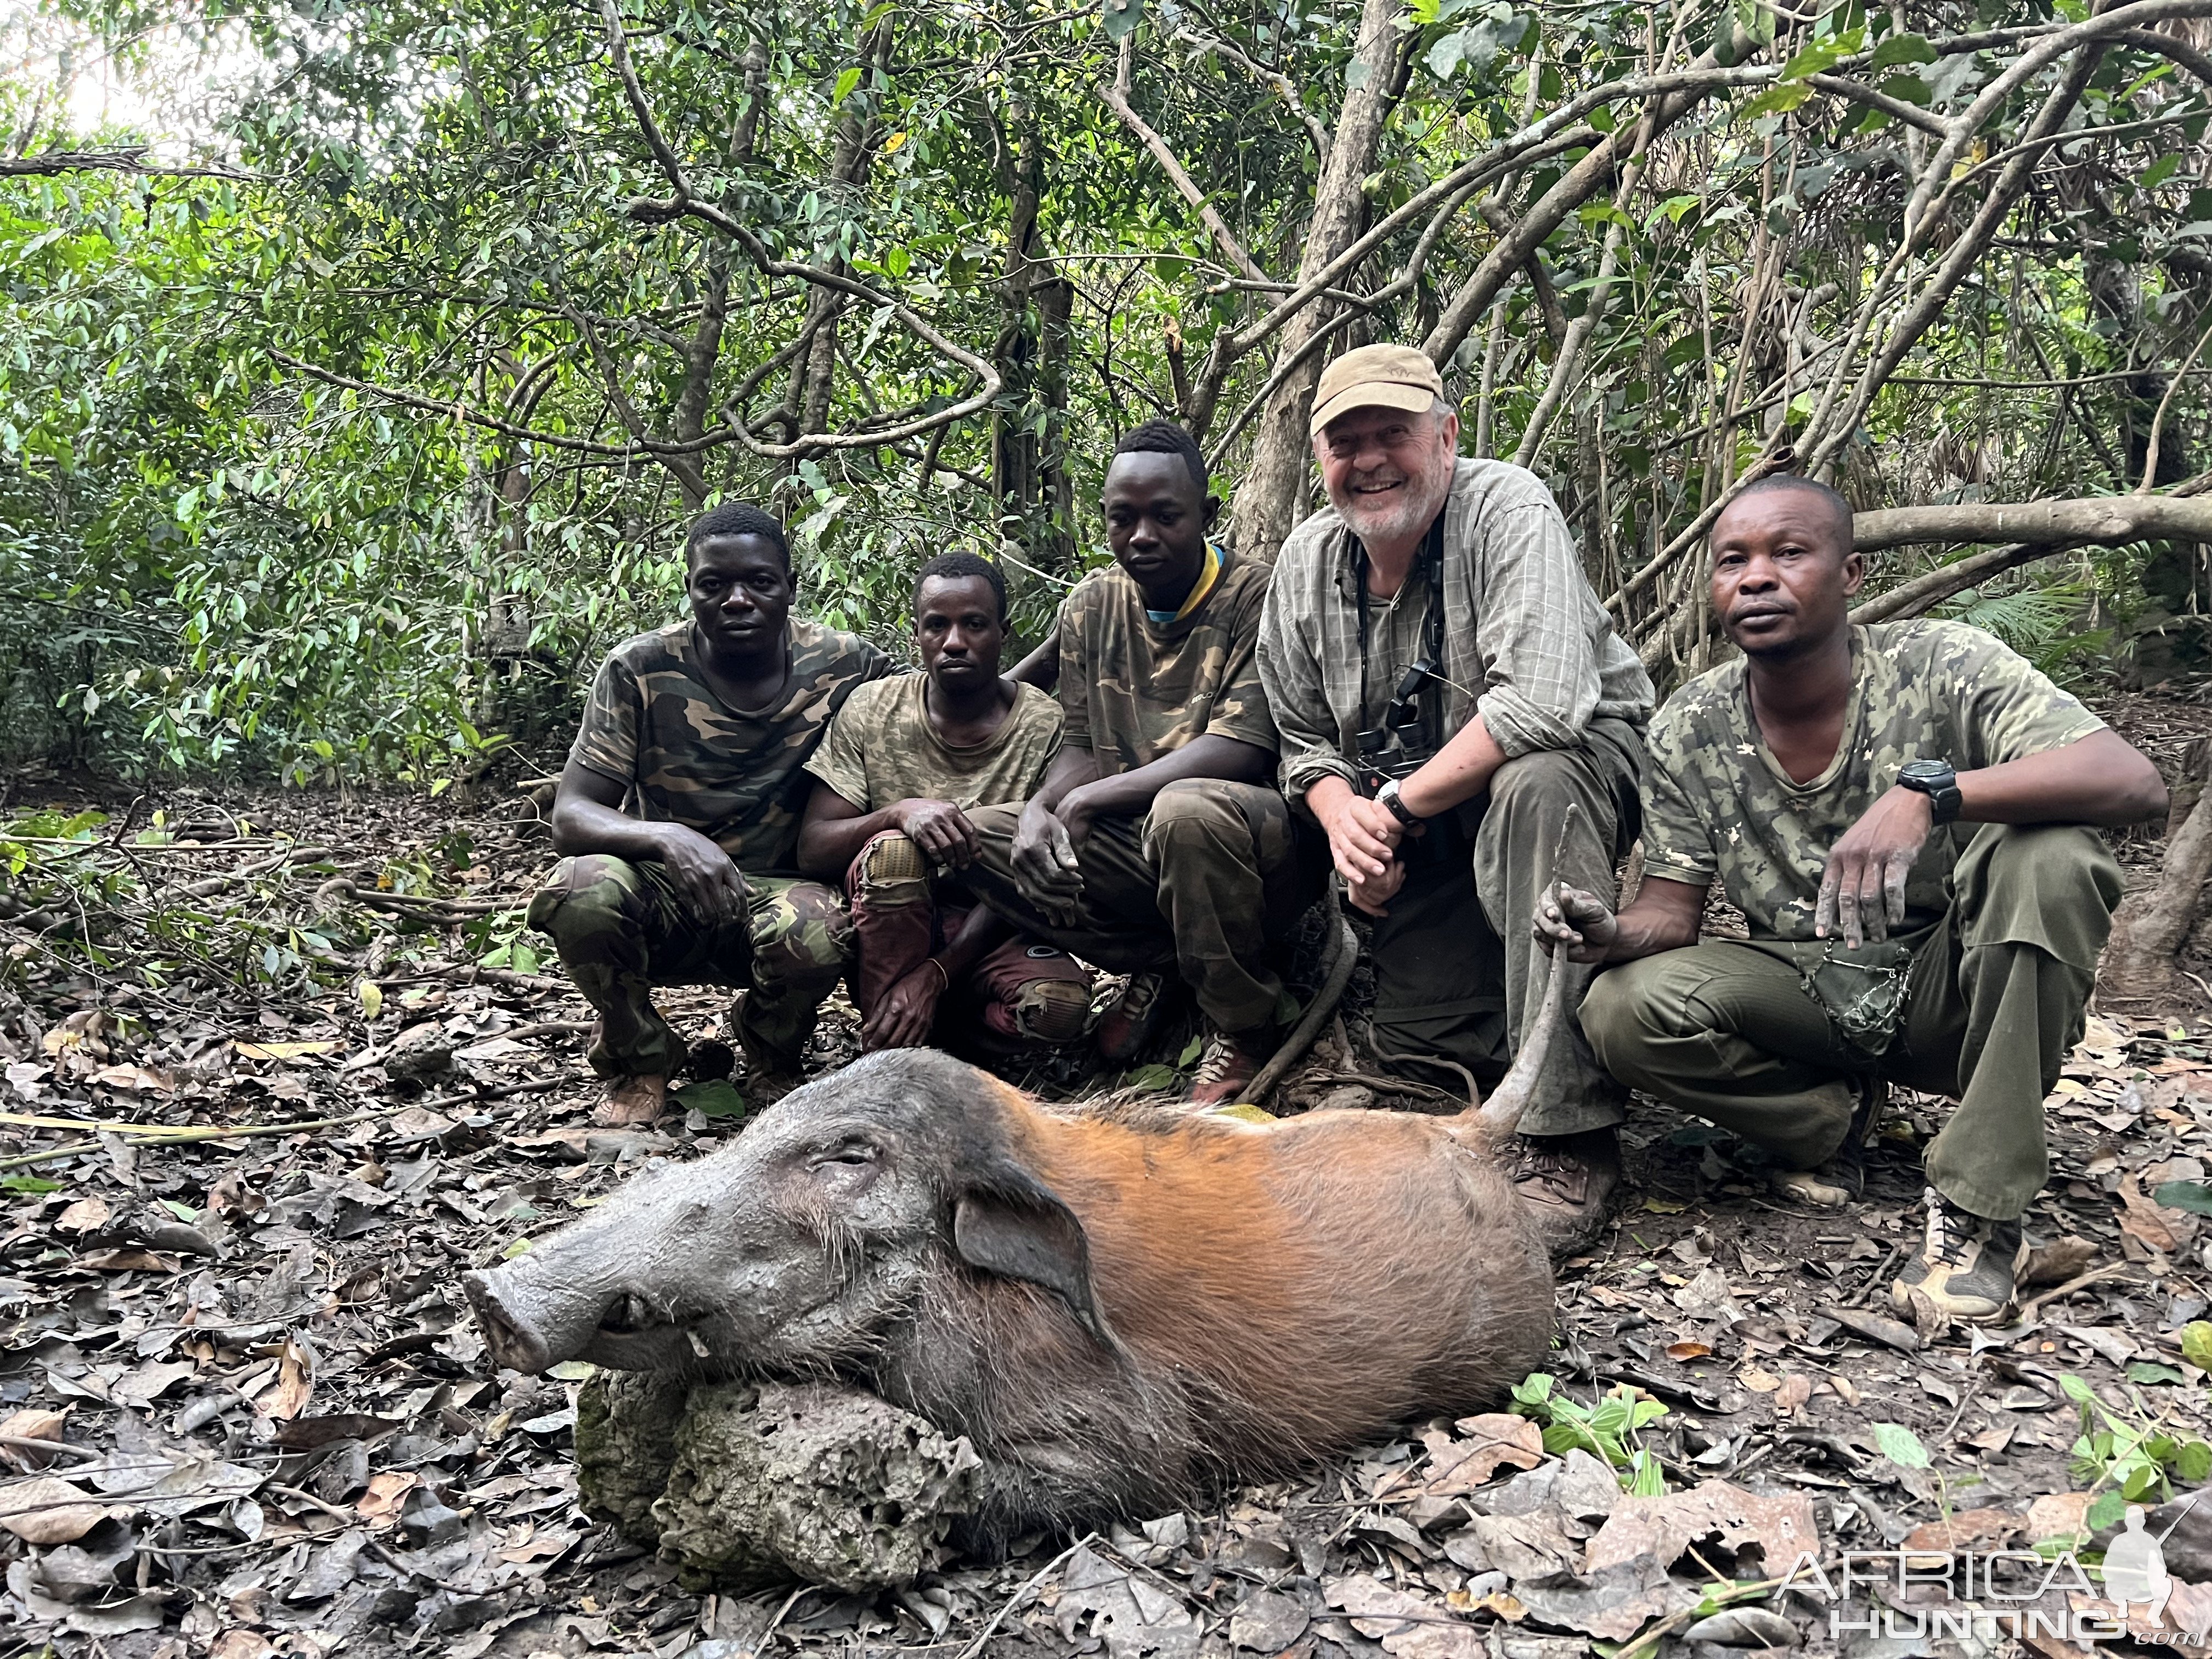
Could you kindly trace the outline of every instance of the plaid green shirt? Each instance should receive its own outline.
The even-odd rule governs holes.
[[[1644,727],[1656,702],[1652,682],[1592,590],[1567,526],[1549,491],[1533,473],[1503,462],[1459,459],[1444,514],[1444,738],[1458,732],[1476,713],[1507,756],[1578,746],[1591,720],[1612,716]],[[1368,671],[1362,684],[1358,582],[1349,535],[1334,508],[1325,508],[1292,531],[1276,561],[1258,645],[1258,667],[1280,737],[1282,788],[1295,801],[1323,775],[1357,783],[1358,732],[1376,725],[1396,684],[1419,654],[1429,594],[1416,569],[1394,601],[1370,600]]]

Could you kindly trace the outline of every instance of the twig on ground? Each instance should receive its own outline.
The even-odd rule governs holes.
[[[1098,1540],[1099,1536],[1095,1531],[1087,1534],[1052,1559],[1001,1604],[981,1632],[959,1654],[957,1659],[976,1659],[1004,1620],[1024,1600],[1079,1550]]]
[[[58,1456],[80,1462],[101,1462],[104,1455],[90,1449],[61,1442],[11,1434],[0,1434],[0,1447],[16,1451]]]
[[[2063,1299],[2074,1291],[2095,1283],[2127,1276],[2129,1270],[2124,1267],[2107,1267],[2089,1272],[2019,1304],[2019,1318],[2023,1322],[2028,1322],[2045,1303]]]
[[[1865,1281],[1841,1305],[1845,1308],[1856,1308],[1863,1305],[1906,1249],[1905,1243],[1892,1245],[1888,1254],[1872,1271]]]

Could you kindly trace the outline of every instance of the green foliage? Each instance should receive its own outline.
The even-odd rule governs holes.
[[[2097,1494],[2085,1519],[2086,1528],[2092,1533],[2118,1522],[2126,1504],[2162,1502],[2172,1496],[2173,1481],[2195,1487],[2212,1474],[2212,1444],[2201,1438],[2165,1431],[2159,1415],[2146,1409],[2141,1397],[2130,1391],[2130,1409],[2112,1407],[2080,1377],[2069,1373],[2060,1376],[2061,1388],[2080,1409],[2080,1433],[2069,1450],[2069,1474],[2076,1484]]]
[[[1638,1431],[1668,1415],[1665,1406],[1626,1384],[1620,1384],[1588,1407],[1556,1389],[1554,1377],[1536,1372],[1513,1389],[1514,1412],[1543,1425],[1544,1449],[1556,1455],[1577,1447],[1599,1457],[1617,1472],[1625,1490],[1638,1495],[1657,1496],[1666,1492],[1663,1470],[1655,1453],[1638,1444]]]
[[[1872,1431],[1877,1445],[1882,1455],[1901,1468],[1928,1469],[1932,1462],[1924,1446],[1910,1429],[1899,1425],[1884,1422],[1872,1425]]]
[[[2202,1370],[2212,1371],[2212,1322],[2194,1320],[2183,1327],[2181,1344],[2184,1358]]]
[[[61,0],[0,21],[13,61],[58,66],[0,86],[18,153],[162,143],[210,166],[172,176],[76,168],[0,179],[0,757],[443,788],[501,756],[552,767],[594,664],[614,641],[681,614],[681,526],[716,500],[764,501],[792,524],[805,609],[900,648],[913,569],[948,546],[1006,550],[1023,639],[1038,640],[1060,592],[1103,556],[1093,501],[1115,433],[1158,412],[1196,420],[1237,507],[1283,334],[1263,326],[1312,236],[1330,137],[1347,93],[1390,95],[1352,216],[1370,227],[1576,100],[1589,128],[1390,228],[1340,286],[1377,296],[1358,328],[1373,338],[1427,338],[1498,245],[1489,210],[1525,211],[1563,180],[1596,135],[1633,129],[1648,106],[1617,93],[1669,50],[1668,15],[1644,4],[1413,0],[1401,22],[1401,64],[1372,87],[1351,0],[1275,0],[1233,14],[1109,0],[1090,8],[698,7],[629,13],[623,82],[596,4],[265,8]],[[1663,681],[1698,665],[1692,550],[1640,586],[1628,580],[1763,453],[1835,427],[1837,478],[1862,507],[2128,492],[2138,483],[2168,374],[2202,331],[2207,106],[2201,90],[2135,40],[2109,43],[2035,179],[1929,330],[1896,354],[1861,410],[1847,405],[1899,307],[1869,296],[1893,262],[1917,283],[1937,252],[1899,250],[1913,157],[1930,143],[1889,107],[1833,94],[1839,76],[1948,120],[2008,71],[2051,8],[2007,0],[1895,28],[1886,11],[1727,1],[1686,13],[1674,56],[1754,67],[1658,136],[1633,188],[1588,196],[1541,238],[1542,293],[1516,274],[1448,354],[1451,388],[1501,457],[1530,434],[1559,361],[1559,323],[1589,315],[1609,258],[1608,297],[1529,459],[1565,508],[1598,588]],[[2075,677],[2136,647],[2212,659],[2212,580],[2168,548],[2054,558],[1946,606]],[[69,127],[65,63],[101,53],[149,94],[152,131]],[[1978,201],[2066,69],[2058,62],[2011,86],[1960,161],[1960,201]],[[2203,471],[2208,375],[2165,401],[2158,480]],[[1122,82],[1131,106],[1237,242],[1227,250],[1098,89]],[[1948,549],[1877,558],[1870,592],[1938,567]],[[1002,380],[989,404],[936,429],[905,430],[977,396],[979,362]],[[204,71],[161,58],[170,49],[228,66],[184,119]],[[1262,482],[1296,495],[1295,465]]]

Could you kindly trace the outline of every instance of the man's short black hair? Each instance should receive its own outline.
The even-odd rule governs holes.
[[[686,546],[687,559],[706,541],[723,538],[757,537],[768,542],[780,553],[787,573],[791,567],[790,548],[784,526],[773,514],[750,503],[732,502],[714,508],[695,519],[688,531]]]
[[[999,623],[1005,624],[1007,612],[1007,596],[1004,575],[995,562],[968,550],[955,550],[937,555],[921,566],[914,583],[914,602],[917,613],[922,585],[932,577],[958,580],[979,577],[987,582],[997,599]]]
[[[1202,499],[1210,494],[1210,475],[1201,448],[1192,434],[1181,424],[1162,417],[1146,421],[1122,434],[1115,445],[1115,455],[1140,453],[1180,454],[1184,459]]]
[[[1847,555],[1852,550],[1855,510],[1846,498],[1828,484],[1804,475],[1773,472],[1745,486],[1734,499],[1740,501],[1759,495],[1790,491],[1808,494],[1819,498],[1826,507],[1840,536],[1842,553]]]

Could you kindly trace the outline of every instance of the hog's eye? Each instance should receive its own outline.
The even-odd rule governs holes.
[[[834,1166],[857,1167],[874,1164],[878,1156],[877,1148],[866,1140],[850,1139],[827,1148],[816,1155],[812,1161],[812,1166],[818,1169]]]

